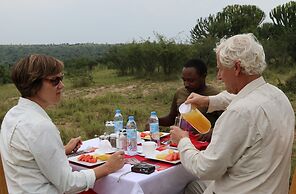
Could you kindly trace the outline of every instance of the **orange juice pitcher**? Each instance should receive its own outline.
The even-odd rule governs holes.
[[[187,104],[183,103],[179,108],[179,111],[184,119],[185,120],[200,133],[203,134],[208,133],[211,127],[211,123],[210,122],[197,108],[191,107],[191,104]]]

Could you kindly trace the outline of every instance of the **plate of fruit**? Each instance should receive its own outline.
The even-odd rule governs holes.
[[[139,133],[141,134],[140,135],[142,139],[147,140],[151,140],[150,131],[144,131]],[[169,135],[171,133],[163,132],[159,132],[160,139],[161,138]]]
[[[179,151],[170,149],[165,149],[167,150],[160,151],[156,151],[150,156],[145,156],[145,158],[150,159],[161,161],[173,164],[176,164],[181,162],[180,159]]]
[[[89,167],[96,166],[104,163],[108,160],[111,155],[112,154],[105,154],[92,153],[88,154],[82,154],[77,156],[69,157],[68,159],[70,162],[80,164]]]

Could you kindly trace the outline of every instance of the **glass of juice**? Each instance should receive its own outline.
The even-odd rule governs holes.
[[[183,119],[185,120],[200,133],[203,134],[208,133],[211,127],[211,124],[209,120],[196,108],[191,106],[191,104],[188,104],[182,103],[179,108],[179,112],[181,113]]]

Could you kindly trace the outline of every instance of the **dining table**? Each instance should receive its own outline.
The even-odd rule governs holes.
[[[179,194],[183,193],[185,186],[190,182],[196,179],[191,173],[187,171],[180,162],[176,164],[168,164],[164,162],[155,161],[146,159],[144,156],[126,156],[126,158],[136,158],[136,160],[144,161],[153,165],[157,167],[155,171],[150,174],[146,174],[131,172],[132,164],[127,163],[119,170],[100,179],[96,180],[96,181],[92,190],[96,193],[101,194],[117,194],[121,193],[128,194],[167,194],[165,193],[174,194]],[[92,147],[99,147],[100,138],[95,138],[83,142],[81,150],[86,149]],[[86,166],[75,163],[69,162],[72,167],[73,171],[79,171],[79,170],[91,168]]]

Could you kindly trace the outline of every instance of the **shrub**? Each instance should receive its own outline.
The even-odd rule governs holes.
[[[287,93],[296,94],[296,74],[294,74],[294,75],[287,79],[285,83],[286,84],[284,84],[280,82],[278,86],[285,92]]]

